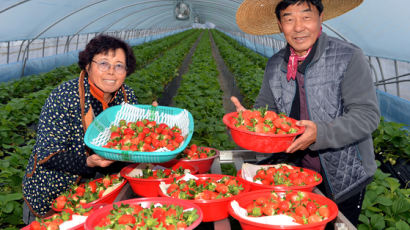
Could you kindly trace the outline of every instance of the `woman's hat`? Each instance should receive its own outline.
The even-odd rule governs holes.
[[[283,0],[244,0],[242,4],[239,7],[236,13],[236,22],[240,29],[245,32],[249,34],[258,35],[262,35],[280,33],[275,12],[276,5]],[[339,16],[346,12],[351,10],[361,4],[364,0],[321,0],[324,7],[323,14],[323,20],[327,20]]]

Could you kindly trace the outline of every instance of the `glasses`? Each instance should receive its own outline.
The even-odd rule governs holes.
[[[93,60],[91,61],[95,63],[96,63],[99,70],[103,72],[106,72],[111,69],[112,64],[108,63],[110,62],[104,61],[97,62]],[[120,63],[114,65],[114,72],[117,74],[123,74],[125,73],[127,69],[125,65]]]

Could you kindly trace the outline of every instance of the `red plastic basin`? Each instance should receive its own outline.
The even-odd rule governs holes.
[[[86,230],[94,230],[95,227],[103,217],[109,215],[111,210],[113,209],[113,205],[119,206],[122,204],[133,204],[133,205],[145,203],[149,204],[154,203],[154,204],[159,203],[165,205],[177,205],[181,206],[185,209],[193,208],[196,209],[199,216],[197,220],[192,223],[191,225],[186,228],[186,230],[191,230],[198,226],[202,222],[203,214],[200,208],[196,205],[190,202],[182,200],[165,197],[153,197],[151,198],[140,198],[132,199],[116,202],[112,205],[108,205],[91,214],[87,219],[84,225]]]
[[[220,153],[218,149],[208,147],[204,147],[198,146],[198,148],[205,148],[213,150],[217,153],[213,156],[206,158],[192,160],[183,158],[179,159],[174,159],[170,161],[158,164],[161,165],[165,167],[170,167],[176,164],[185,165],[190,165],[194,167],[198,168],[198,174],[203,174],[209,172],[215,158],[219,157]]]
[[[231,200],[236,196],[224,198],[212,200],[184,200],[192,203],[198,205],[201,209],[203,213],[203,222],[211,222],[220,220],[224,219],[228,217],[228,207]],[[205,179],[206,178],[213,178],[218,180],[227,175],[215,174],[198,174],[194,176],[196,177]],[[239,182],[244,188],[243,193],[249,191],[249,186],[246,184],[242,184],[239,180]],[[166,195],[158,188],[160,196],[165,197],[169,197]],[[183,200],[182,198],[177,200]],[[229,176],[233,178],[235,177]]]
[[[241,170],[239,170],[237,174],[237,176],[238,180],[250,186],[250,191],[260,190],[264,189],[268,189],[276,191],[286,191],[295,190],[308,192],[312,192],[314,188],[322,182],[322,177],[319,173],[318,175],[320,176],[320,181],[317,182],[309,185],[297,186],[273,185],[275,186],[269,185],[265,185],[249,181],[243,178],[242,179]],[[314,171],[304,168],[304,171],[311,173],[315,172]]]
[[[303,126],[298,126],[299,130],[297,133],[289,134],[268,134],[252,132],[244,130],[237,128],[233,125],[231,121],[235,115],[237,117],[237,112],[232,112],[224,115],[223,120],[226,126],[230,129],[232,138],[237,145],[245,149],[251,150],[256,152],[265,153],[273,153],[282,152],[286,150],[298,135],[302,134],[306,128]]]
[[[145,197],[159,197],[158,188],[160,183],[163,182],[171,181],[172,179],[173,178],[152,179],[136,178],[128,176],[129,173],[136,168],[139,164],[140,163],[136,163],[136,164],[129,165],[123,168],[120,172],[121,176],[123,177],[129,182],[132,189],[137,195]],[[198,170],[194,167],[189,165],[184,165],[176,164],[171,168],[176,169],[180,166],[191,171],[191,174],[195,174]]]
[[[310,230],[324,230],[327,223],[335,219],[338,214],[338,208],[336,204],[331,200],[321,195],[309,192],[306,192],[309,198],[316,200],[319,204],[328,206],[330,211],[330,215],[328,219],[322,221],[317,223],[300,225],[284,225],[264,224],[251,221],[243,218],[236,214],[229,203],[228,207],[229,213],[233,218],[239,221],[241,226],[243,230],[260,230],[275,229]],[[244,208],[255,200],[259,197],[264,196],[268,196],[272,190],[259,190],[257,191],[253,191],[242,194],[240,194],[232,199],[237,201],[242,208]],[[276,192],[279,194],[283,194],[286,192]]]

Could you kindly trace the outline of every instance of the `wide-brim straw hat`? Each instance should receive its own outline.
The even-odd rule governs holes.
[[[240,29],[246,33],[256,35],[264,35],[271,34],[280,33],[280,32],[275,12],[276,5],[283,0],[244,0],[242,4],[239,7],[236,13],[236,22]],[[361,4],[364,0],[322,0],[322,2],[324,9],[322,13],[324,21],[341,15],[351,10]]]

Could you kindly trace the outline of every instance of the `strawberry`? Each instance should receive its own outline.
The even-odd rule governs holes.
[[[328,207],[326,206],[328,205],[322,205],[324,206],[320,206],[318,210],[320,215],[321,216],[326,219],[327,218],[330,216],[330,212]]]
[[[40,222],[36,221],[33,221],[30,225],[30,229],[33,230],[41,230],[41,226]]]
[[[118,224],[126,225],[129,224],[135,224],[136,220],[134,216],[129,214],[125,214],[121,216],[118,220]]]
[[[105,176],[102,180],[102,182],[105,188],[109,187],[111,184],[111,180],[109,176]]]

